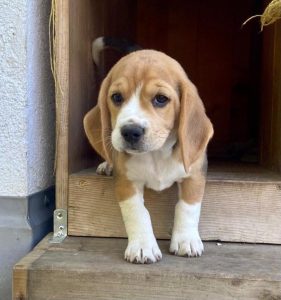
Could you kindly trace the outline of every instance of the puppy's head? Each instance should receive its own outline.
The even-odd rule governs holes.
[[[213,133],[212,126],[205,113],[203,105],[194,86],[187,77],[180,65],[173,59],[163,53],[151,50],[142,50],[130,54],[121,59],[111,70],[103,82],[100,91],[97,105],[84,117],[84,125],[87,136],[92,145],[103,158],[111,162],[112,147],[119,152],[126,152],[130,154],[138,154],[161,149],[165,144],[174,139],[174,142],[178,141],[181,151],[181,155],[186,169],[205,151],[207,144]]]

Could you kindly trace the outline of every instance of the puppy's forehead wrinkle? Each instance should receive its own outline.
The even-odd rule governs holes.
[[[146,81],[152,80],[156,78],[161,79],[171,84],[176,85],[175,78],[179,77],[178,75],[185,74],[183,69],[181,67],[176,61],[171,58],[160,52],[149,50],[145,50],[141,51],[138,51],[127,56],[122,59],[113,67],[112,72],[113,79],[116,80],[121,77],[130,82],[131,88],[136,88],[140,81],[144,79]]]

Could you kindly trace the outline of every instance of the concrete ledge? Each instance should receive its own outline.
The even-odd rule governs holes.
[[[52,230],[53,226],[53,211],[55,207],[55,189],[53,187],[48,189],[26,197],[0,197],[0,273],[0,299],[6,300],[11,299],[11,288],[12,268],[16,261],[17,261],[32,249],[46,234]]]

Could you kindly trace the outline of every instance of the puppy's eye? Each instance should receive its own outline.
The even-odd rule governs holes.
[[[121,94],[122,93],[115,93],[113,94],[112,94],[111,98],[113,102],[116,106],[120,106],[122,103],[124,99],[123,98]]]
[[[170,99],[167,97],[163,95],[159,94],[158,94],[152,99],[152,103],[154,107],[160,107],[160,108],[165,106],[168,103]]]

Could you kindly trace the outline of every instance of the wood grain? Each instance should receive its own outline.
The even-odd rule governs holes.
[[[265,29],[263,33],[264,38],[263,47],[263,57],[262,80],[262,93],[261,104],[262,108],[261,113],[262,120],[261,135],[261,160],[262,164],[273,169],[281,171],[281,136],[280,132],[281,124],[281,54],[281,26],[280,22],[278,22],[270,27]]]
[[[205,243],[205,252],[202,257],[190,259],[177,257],[168,253],[169,242],[165,241],[159,241],[159,245],[163,253],[163,258],[161,262],[151,265],[136,265],[125,262],[123,256],[127,241],[123,239],[116,239],[68,237],[62,244],[49,246],[42,255],[35,254],[40,250],[35,250],[26,257],[40,257],[29,264],[20,263],[29,274],[28,287],[28,300],[44,300],[48,299],[61,300],[124,299],[148,299],[225,300],[276,299],[281,299],[281,274],[280,270],[281,260],[280,246],[235,244],[226,243],[219,247],[214,243]]]
[[[57,0],[55,3],[56,18],[55,16],[55,47],[56,61],[55,67],[57,75],[56,94],[56,170],[56,207],[58,208],[67,209],[68,193],[68,152],[69,154],[68,145],[68,123],[69,101],[69,0]]]
[[[272,131],[273,155],[273,159],[274,169],[281,171],[281,23],[279,22],[275,24],[275,37],[274,41],[275,45],[274,54],[274,70],[273,91],[274,103],[272,121],[273,127]]]
[[[248,123],[249,112],[245,112],[243,121],[235,129],[237,116],[230,122],[229,110],[237,109],[238,114],[244,106],[244,93],[239,100],[231,94],[236,83],[244,80],[248,85],[256,70],[252,67],[251,54],[255,45],[252,41],[253,35],[252,30],[242,33],[235,31],[245,15],[251,12],[255,1],[247,0],[244,7],[233,2],[221,15],[221,10],[215,10],[223,1],[208,3],[182,1],[170,3],[157,0],[148,5],[145,1],[116,0],[112,1],[72,0],[56,0],[56,67],[59,83],[56,88],[57,108],[57,153],[56,186],[56,207],[69,210],[69,233],[75,235],[108,236],[125,236],[123,224],[112,190],[112,178],[97,177],[93,172],[77,172],[95,164],[99,158],[89,146],[86,140],[82,124],[83,115],[96,103],[99,84],[91,56],[91,41],[101,35],[125,37],[136,41],[147,47],[160,49],[177,58],[198,82],[200,92],[203,96],[217,126],[217,144],[222,141],[223,148],[230,139],[243,132],[248,138],[250,127],[258,126]],[[281,243],[280,228],[280,182],[278,175],[260,170],[247,170],[239,167],[233,168],[215,169],[209,176],[203,208],[200,229],[204,239],[219,239],[229,241],[242,241],[268,243]],[[273,169],[281,170],[281,46],[281,27],[280,22],[269,29],[265,29],[263,45],[262,95],[261,108],[261,160],[264,165]],[[160,238],[169,238],[173,220],[174,205],[177,198],[176,187],[161,193],[146,192],[146,204],[151,213],[156,234]],[[159,36],[159,27],[164,34]]]
[[[84,0],[82,1],[70,0],[70,4],[69,17],[71,21],[69,24],[69,98],[69,122],[68,130],[69,148],[69,173],[76,172],[86,167],[92,162],[97,160],[97,156],[90,146],[86,137],[83,126],[83,119],[85,115],[96,103],[99,88],[99,84],[97,76],[97,68],[95,68],[92,57],[92,42],[98,37],[103,35],[103,23],[100,18],[103,8],[103,3],[99,1]]]
[[[238,168],[230,169],[216,166],[209,172],[202,210],[200,225],[201,236],[205,240],[214,240],[261,243],[281,243],[281,175],[255,167],[246,167],[243,171]],[[125,237],[126,234],[118,205],[114,198],[113,187],[113,181],[111,177],[97,176],[92,169],[70,175],[69,188],[69,234],[79,236]],[[145,191],[145,203],[151,215],[154,231],[157,238],[169,239],[173,223],[174,206],[177,200],[177,187],[173,187],[160,193],[149,190]]]
[[[244,0],[243,5],[238,1],[232,1],[225,4],[225,0],[209,1],[164,1],[160,0],[148,1],[139,0],[137,8],[137,31],[135,39],[143,48],[160,50],[178,60],[197,87],[200,95],[205,105],[208,114],[214,125],[215,133],[208,150],[211,156],[232,158],[230,152],[236,144],[243,146],[253,139],[257,139],[259,127],[258,113],[259,109],[260,59],[259,55],[261,36],[257,34],[259,28],[257,23],[251,22],[241,29],[241,23],[251,15],[259,13],[257,1],[253,0]]]
[[[30,299],[29,296],[29,289],[28,285],[29,281],[29,270],[34,262],[35,261],[41,257],[45,251],[49,246],[49,238],[51,238],[51,235],[50,235],[46,237],[39,243],[39,245],[34,248],[33,251],[23,258],[14,266],[13,271],[13,294],[12,299],[15,300],[25,300]]]
[[[135,2],[127,0],[99,1],[85,0],[81,1],[73,0],[69,0],[69,18],[71,21],[69,25],[69,74],[68,83],[69,87],[68,120],[68,162],[69,174],[88,167],[95,162],[99,160],[98,156],[90,146],[86,137],[83,126],[83,119],[85,115],[96,103],[100,86],[100,82],[105,75],[104,69],[109,70],[112,66],[122,55],[116,51],[108,53],[108,50],[100,52],[101,65],[95,67],[92,57],[92,43],[97,37],[104,36],[114,37],[119,36],[133,41],[134,29],[133,23],[134,19]],[[116,52],[118,54],[116,59]]]

